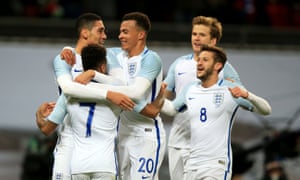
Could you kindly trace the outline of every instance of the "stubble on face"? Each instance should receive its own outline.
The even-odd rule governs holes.
[[[208,80],[211,75],[213,74],[214,68],[214,63],[212,55],[208,52],[204,52],[206,51],[200,53],[198,59],[199,57],[197,64],[197,78],[201,80],[202,82]]]
[[[105,41],[107,38],[105,31],[105,27],[103,21],[96,21],[93,27],[90,32],[89,37],[89,44],[97,44],[101,46],[104,46]]]

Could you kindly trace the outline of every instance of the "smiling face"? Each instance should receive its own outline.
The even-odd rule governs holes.
[[[201,49],[202,45],[206,44],[211,45],[216,45],[216,38],[212,38],[210,32],[210,28],[207,26],[201,24],[197,24],[193,26],[191,36],[191,42],[193,50],[195,55],[199,54]]]
[[[199,55],[197,63],[197,78],[198,78],[202,81],[204,81],[208,79],[213,73],[214,69],[214,56],[213,52],[206,51],[202,51]]]
[[[90,30],[86,30],[84,36],[87,40],[88,44],[97,44],[103,46],[104,46],[105,41],[107,38],[105,31],[105,27],[103,21],[101,20],[95,22]]]
[[[134,50],[138,45],[138,42],[144,38],[145,37],[143,37],[145,33],[141,28],[136,25],[136,21],[132,20],[126,20],[121,23],[120,30],[119,39],[121,44],[121,48],[127,52],[130,56]]]

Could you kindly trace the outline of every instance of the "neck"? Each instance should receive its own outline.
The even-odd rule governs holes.
[[[197,63],[198,57],[200,52],[194,52],[193,57],[194,61],[196,61]]]
[[[80,39],[82,40],[78,40],[76,45],[75,50],[77,54],[81,55],[81,52],[83,48],[84,47],[88,45],[87,41]]]
[[[127,51],[128,55],[129,58],[135,56],[136,56],[142,53],[146,45],[145,43],[139,43],[131,50]]]
[[[209,77],[205,79],[201,79],[200,78],[202,87],[207,88],[211,87],[212,86],[218,82],[218,76],[209,76]]]

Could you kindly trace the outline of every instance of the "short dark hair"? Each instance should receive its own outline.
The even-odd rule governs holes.
[[[95,70],[103,64],[105,64],[107,63],[106,56],[106,49],[102,46],[95,44],[89,44],[82,49],[81,53],[83,69],[86,70],[91,69]]]
[[[199,52],[206,51],[213,52],[214,54],[214,62],[219,62],[223,64],[224,67],[224,63],[225,64],[227,60],[227,56],[225,52],[222,48],[216,46],[210,45],[204,45],[201,47],[201,51]]]
[[[136,22],[136,24],[144,30],[145,30],[147,34],[150,32],[151,28],[151,23],[149,18],[146,14],[139,12],[130,12],[132,13],[128,13],[123,16],[122,21],[131,20],[137,21]]]
[[[87,29],[91,30],[94,25],[95,21],[99,21],[99,20],[101,21],[102,20],[101,16],[98,15],[93,13],[85,13],[81,15],[77,18],[75,26],[76,31],[77,35],[78,38],[80,35],[80,33],[83,28],[87,28]]]

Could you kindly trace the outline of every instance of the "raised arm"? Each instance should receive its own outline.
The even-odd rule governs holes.
[[[229,88],[230,92],[232,93],[233,97],[237,98],[241,97],[246,99],[250,101],[252,103],[253,107],[252,111],[257,113],[261,115],[268,115],[272,112],[271,107],[267,100],[252,93],[243,88],[237,87],[232,87],[234,88]]]

